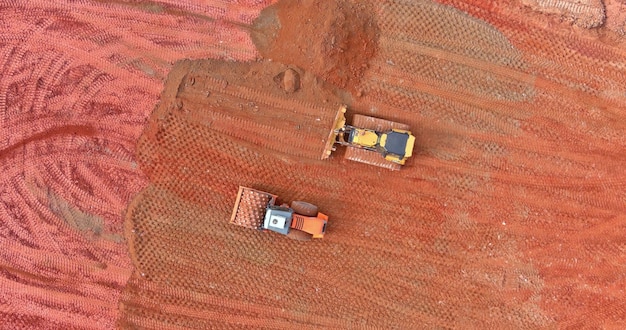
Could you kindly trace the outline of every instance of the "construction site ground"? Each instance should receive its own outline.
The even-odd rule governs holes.
[[[406,329],[433,328],[489,329],[586,328],[626,329],[626,100],[626,3],[620,0],[440,0],[357,0],[55,1],[35,0],[0,4],[0,181],[0,323],[2,328],[59,329],[362,328]],[[377,117],[408,125],[416,138],[414,154],[398,172],[345,159],[345,147],[320,160],[338,107],[347,104],[348,124],[356,114]],[[302,200],[316,204],[329,218],[325,238],[306,243],[228,223],[240,185],[273,193],[285,201]]]

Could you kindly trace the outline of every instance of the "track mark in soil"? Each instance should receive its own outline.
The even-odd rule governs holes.
[[[230,62],[214,60],[181,61],[174,68],[167,82],[163,100],[156,111],[163,114],[160,122],[150,122],[159,132],[160,143],[167,144],[176,142],[167,137],[173,135],[181,123],[193,123],[235,138],[250,142],[266,149],[292,156],[296,155],[313,160],[320,160],[325,144],[322,142],[326,139],[335,114],[344,97],[341,91],[319,79],[311,73],[273,61],[241,62]],[[295,136],[299,138],[292,143],[285,145],[284,140]],[[172,107],[177,111],[170,111]]]
[[[80,125],[69,125],[65,126],[53,128],[45,132],[37,133],[12,145],[0,150],[0,159],[5,157],[28,144],[32,142],[50,139],[61,136],[75,136],[92,137],[98,133],[96,129],[90,126]]]
[[[68,225],[82,234],[91,239],[95,239],[100,238],[113,241],[120,244],[123,240],[122,236],[118,234],[108,232],[105,227],[104,219],[96,215],[92,214],[86,213],[75,207],[55,193],[52,190],[48,189],[49,206],[51,211],[62,219],[64,219]]]
[[[605,22],[606,17],[605,8],[602,0],[522,0],[522,3],[544,14],[556,15],[560,20],[568,22],[582,28],[596,28],[602,26]]]
[[[474,144],[464,137],[469,133],[478,135],[495,134],[512,138],[522,133],[520,123],[529,117],[528,105],[536,96],[536,77],[528,72],[528,66],[521,52],[497,29],[492,25],[449,6],[430,1],[413,2],[392,0],[382,2],[375,7],[380,36],[379,49],[358,89],[363,92],[363,97],[357,98],[353,106],[368,110],[371,114],[386,117],[390,116],[415,128],[418,135],[417,147],[425,155],[431,155],[447,161],[460,162],[470,161],[476,164],[488,164],[493,168],[505,163],[509,145],[500,141],[490,144]],[[475,187],[488,190],[489,184]]]
[[[12,302],[12,310],[1,313],[0,324],[15,328],[113,328],[120,313],[118,304],[122,290],[132,271],[132,265],[125,244],[120,244],[122,214],[130,198],[145,185],[146,179],[134,163],[135,144],[161,91],[164,77],[177,59],[214,57],[244,60],[253,59],[257,54],[244,26],[250,24],[267,1],[206,1],[200,4],[196,1],[95,1],[85,2],[32,0],[0,5],[0,170],[0,241],[0,280],[5,298]],[[25,273],[52,279],[49,284],[33,283]],[[53,191],[55,196],[48,196],[47,190]]]

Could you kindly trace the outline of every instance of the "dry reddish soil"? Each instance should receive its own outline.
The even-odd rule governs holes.
[[[4,28],[0,40],[0,165],[4,171],[0,191],[1,323],[24,328],[340,328],[626,328],[625,272],[626,184],[623,167],[626,160],[625,4],[621,1],[495,1],[467,0],[417,1],[389,0],[381,1],[286,1],[269,8],[270,2],[83,2],[71,5],[35,1],[1,7]],[[339,103],[348,103],[351,113],[370,115],[409,124],[417,138],[415,153],[401,171],[394,172],[344,160],[341,148],[329,160],[319,160],[325,123]],[[325,239],[305,243],[227,224],[239,184],[269,191],[288,201],[297,199],[313,202],[331,218]]]
[[[299,0],[297,1],[282,1],[263,10],[251,28],[251,37],[262,56],[272,60],[308,68],[323,79],[339,87],[352,87],[359,82],[368,66],[369,60],[376,54],[378,31],[371,3],[359,1],[339,1]]]
[[[237,5],[219,1],[175,1],[13,1],[0,3],[0,152],[0,329],[113,329],[120,318],[119,305],[121,293],[134,269],[123,233],[124,214],[131,198],[147,185],[146,176],[137,167],[135,147],[149,115],[158,101],[164,80],[175,61],[185,58],[218,58],[244,60],[256,58],[257,53],[245,28],[270,1],[239,1]]]

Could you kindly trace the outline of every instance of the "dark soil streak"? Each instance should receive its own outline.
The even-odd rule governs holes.
[[[0,159],[2,159],[19,149],[24,147],[28,144],[33,142],[56,138],[63,136],[94,136],[97,134],[98,130],[90,126],[82,125],[68,125],[53,128],[47,131],[35,134],[12,145],[4,149],[0,150]]]

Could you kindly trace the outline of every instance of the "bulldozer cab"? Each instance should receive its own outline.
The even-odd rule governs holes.
[[[415,140],[414,136],[405,131],[396,130],[392,130],[392,131],[382,134],[380,141],[380,144],[384,149],[386,153],[395,155],[402,159],[403,158],[407,158],[412,155],[413,145]]]

